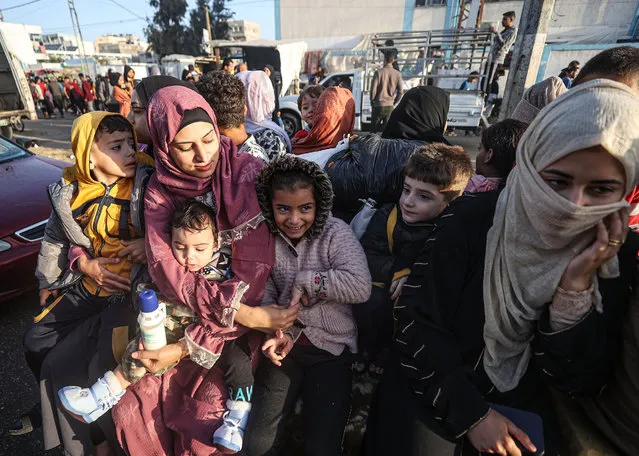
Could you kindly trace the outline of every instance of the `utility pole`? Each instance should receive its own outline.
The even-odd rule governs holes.
[[[82,70],[86,73],[93,77],[89,69],[88,62],[87,62],[84,48],[83,39],[77,14],[77,12],[74,4],[74,0],[68,0],[68,4],[71,16],[72,24],[74,32],[75,37],[78,44],[78,51],[81,63]]]
[[[212,58],[213,56],[213,48],[211,44],[211,42],[213,39],[211,26],[209,12],[209,8],[207,4],[205,7],[206,20],[206,24],[209,38],[208,48],[209,46],[209,53]]]
[[[525,0],[522,11],[517,43],[514,49],[503,101],[500,113],[500,120],[507,118],[513,111],[521,99],[526,88],[535,83],[547,35],[547,31],[556,0]]]

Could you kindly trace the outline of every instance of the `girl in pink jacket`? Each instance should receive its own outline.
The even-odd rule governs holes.
[[[352,375],[351,355],[357,351],[357,331],[351,305],[367,301],[371,291],[371,278],[363,249],[349,225],[331,215],[333,192],[329,178],[316,164],[287,154],[271,162],[257,178],[258,199],[268,226],[275,235],[275,264],[266,285],[263,305],[293,306],[302,303],[302,307],[293,326],[267,340],[262,347],[264,355],[272,361],[263,360],[256,373],[253,394],[253,408],[248,420],[244,451],[248,455],[277,454],[282,442],[283,430],[294,409],[298,397],[302,397],[304,406],[304,454],[342,454],[341,443],[350,408]]]

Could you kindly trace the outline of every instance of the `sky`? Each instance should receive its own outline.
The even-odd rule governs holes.
[[[122,34],[131,33],[145,39],[143,30],[146,22],[139,18],[152,17],[154,9],[150,7],[147,0],[74,0],[84,40],[94,41],[97,36],[108,34]],[[73,29],[67,0],[39,0],[35,3],[3,12],[5,21],[41,26],[44,33],[58,33],[73,34]],[[227,7],[235,13],[234,19],[243,19],[252,21],[260,24],[261,38],[274,39],[275,34],[274,17],[274,0],[227,0]],[[0,10],[25,3],[32,0],[0,0]],[[196,0],[188,0],[189,8],[194,6]],[[127,12],[123,7],[132,11]],[[188,12],[185,16],[188,20]]]

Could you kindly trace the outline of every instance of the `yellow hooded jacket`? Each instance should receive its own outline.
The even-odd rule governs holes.
[[[75,165],[64,169],[62,178],[69,184],[77,180],[78,190],[71,200],[71,208],[74,218],[82,227],[85,235],[90,239],[94,252],[94,258],[100,257],[115,258],[124,247],[120,241],[132,239],[136,234],[131,222],[130,211],[130,200],[135,178],[122,178],[108,186],[94,179],[90,170],[90,157],[96,131],[104,118],[119,114],[97,111],[85,114],[75,120],[72,129],[72,147],[76,161]],[[106,265],[107,269],[123,277],[130,278],[132,264],[125,258],[121,258],[119,263]],[[90,277],[85,276],[82,281],[88,291],[99,296],[107,296],[111,293],[104,290]],[[152,157],[138,152],[138,162],[153,165]]]

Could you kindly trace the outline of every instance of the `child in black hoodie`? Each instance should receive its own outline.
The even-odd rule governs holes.
[[[380,364],[378,358],[391,341],[393,326],[393,304],[399,296],[413,265],[423,246],[442,217],[443,212],[450,202],[462,194],[473,172],[470,160],[461,147],[435,143],[424,146],[415,152],[405,165],[403,190],[398,203],[382,206],[374,215],[361,241],[366,254],[374,285],[371,297],[367,303],[354,307],[355,315],[358,324],[360,353],[367,353],[367,358]]]

